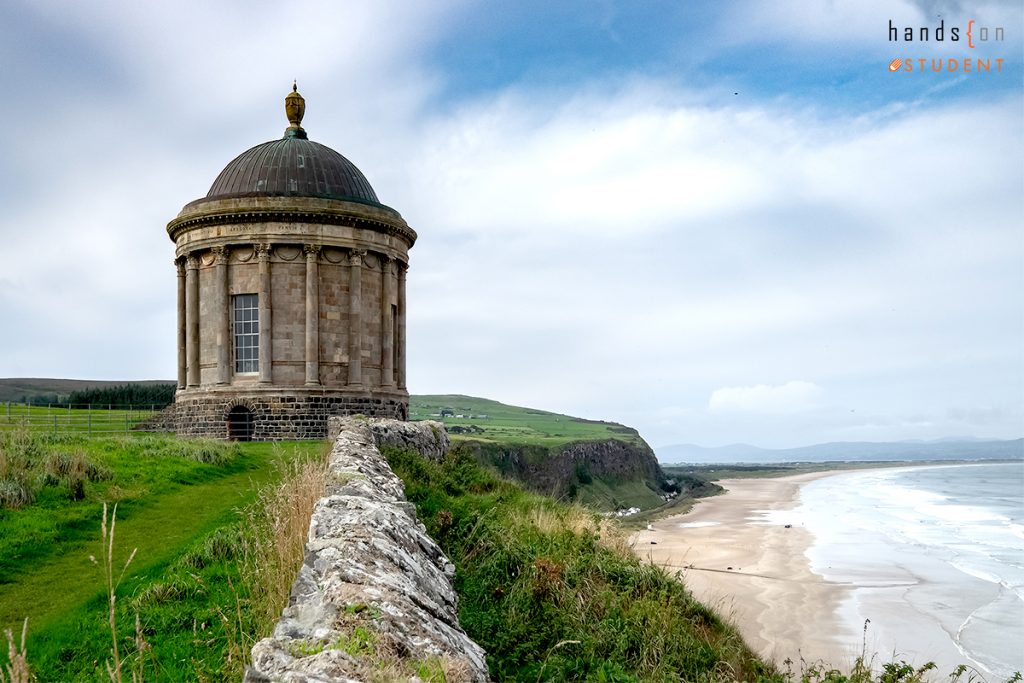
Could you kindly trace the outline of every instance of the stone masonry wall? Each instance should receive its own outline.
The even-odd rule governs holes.
[[[402,680],[419,681],[425,672],[442,673],[445,681],[481,682],[489,680],[483,650],[464,633],[457,621],[457,597],[451,585],[454,568],[416,519],[414,506],[405,500],[402,482],[393,474],[377,447],[378,441],[421,449],[427,457],[439,457],[447,447],[447,435],[437,423],[410,423],[349,417],[330,419],[330,431],[335,441],[330,457],[328,491],[314,509],[309,529],[305,561],[293,586],[291,599],[272,635],[253,646],[253,666],[247,671],[245,682],[326,683],[336,681]]]
[[[323,439],[327,434],[327,424],[329,416],[357,414],[385,418],[401,419],[407,416],[407,402],[398,398],[334,395],[297,395],[284,391],[279,394],[268,392],[261,394],[245,394],[238,392],[213,393],[177,397],[174,405],[176,430],[179,435],[224,438],[228,436],[227,413],[233,405],[243,405],[250,409],[254,416],[253,440],[260,441],[268,440]]]

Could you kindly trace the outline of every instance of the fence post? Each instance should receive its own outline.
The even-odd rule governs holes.
[[[88,405],[88,410],[87,414],[88,418],[88,435],[91,436],[92,434],[92,423],[91,404]]]
[[[129,432],[129,414],[127,410],[125,412],[125,434],[127,435]]]
[[[56,435],[57,433],[57,415],[53,413],[52,417],[53,425],[53,434]]]

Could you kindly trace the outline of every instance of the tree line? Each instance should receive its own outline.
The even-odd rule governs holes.
[[[163,408],[173,403],[176,387],[175,383],[159,383],[157,384],[127,384],[110,387],[95,388],[73,391],[65,395],[52,394],[23,397],[23,402],[30,405],[71,405],[76,407],[95,406],[131,406]]]

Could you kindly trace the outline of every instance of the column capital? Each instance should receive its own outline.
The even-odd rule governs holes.
[[[185,258],[176,258],[173,262],[176,268],[178,278],[185,277]]]
[[[399,278],[404,279],[409,268],[408,263],[401,261],[396,259],[395,262],[397,267],[397,271]]]
[[[227,246],[215,246],[210,249],[215,258],[216,265],[227,264],[230,250]]]
[[[198,257],[190,253],[185,259],[185,265],[186,269],[191,270],[198,270],[199,266],[199,261]]]
[[[318,257],[321,250],[321,246],[316,244],[304,244],[303,247],[307,260],[316,260]]]
[[[362,265],[362,259],[367,255],[367,250],[351,249],[348,254],[350,265]]]
[[[254,251],[258,260],[262,262],[267,262],[270,260],[271,250],[271,245],[268,243],[255,243],[253,246]]]

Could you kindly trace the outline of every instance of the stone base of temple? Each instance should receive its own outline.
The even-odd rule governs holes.
[[[408,418],[408,392],[372,392],[283,389],[254,390],[241,392],[233,388],[229,390],[196,390],[180,391],[176,397],[171,420],[179,436],[260,441],[314,439],[327,438],[327,419],[331,416],[358,415],[404,420]]]

